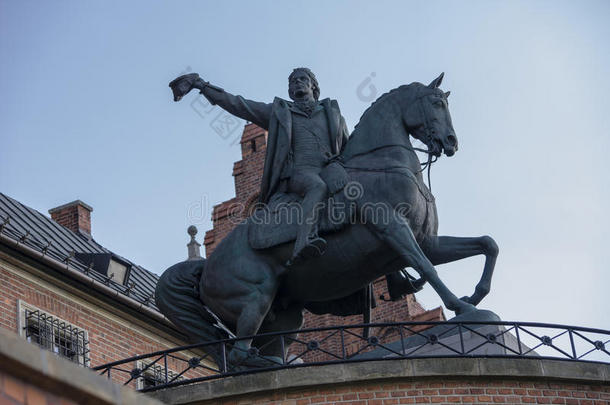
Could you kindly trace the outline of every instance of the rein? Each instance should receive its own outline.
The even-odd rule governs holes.
[[[419,148],[414,147],[410,147],[402,145],[384,145],[365,152],[362,152],[351,156],[351,158],[368,154],[385,148],[394,147],[400,147],[410,151],[417,152],[415,151],[422,152],[428,154],[428,160],[424,163],[419,164],[423,167],[415,172],[414,174],[422,173],[423,171],[427,169],[428,185],[430,192],[432,192],[431,185],[431,170],[432,164],[438,160],[438,157],[434,156],[431,151]],[[389,168],[379,169],[373,169],[360,167],[350,166],[342,163],[343,167],[354,170],[364,171],[387,172],[391,171],[391,169],[400,168],[408,168],[405,166],[401,166]]]
[[[428,141],[432,143],[432,136],[430,132],[430,126],[428,116],[426,113],[426,109],[423,104],[422,99],[429,94],[421,94],[421,88],[418,88],[418,93],[415,100],[419,106],[420,113],[423,117],[424,121],[424,130]],[[428,162],[421,164],[423,166],[420,172],[427,168],[428,186],[430,192],[432,192],[431,183],[431,165],[439,159],[435,156],[428,150],[426,151],[422,151],[428,154]]]

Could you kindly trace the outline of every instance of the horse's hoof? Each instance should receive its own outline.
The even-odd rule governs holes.
[[[229,353],[228,363],[229,361],[229,370],[234,371],[242,371],[257,368],[264,368],[280,366],[284,363],[280,357],[272,356],[265,356],[260,354],[256,348],[251,348],[247,351],[233,350]]]
[[[474,311],[476,311],[476,307],[473,305],[462,299],[461,300],[462,302],[455,311],[456,315],[460,315]]]
[[[233,348],[229,353],[227,360],[230,365],[234,367],[239,366],[247,360],[248,356],[248,352],[244,350],[241,350],[237,348]]]
[[[413,287],[415,288],[416,292],[420,291],[426,283],[427,282],[425,278],[422,277],[413,281],[412,282]]]
[[[460,300],[475,306],[477,306],[485,296],[486,295],[481,295],[476,292],[471,296],[467,296],[460,298]]]
[[[460,298],[460,301],[462,301],[469,304],[474,305],[471,298],[472,297],[466,296]]]

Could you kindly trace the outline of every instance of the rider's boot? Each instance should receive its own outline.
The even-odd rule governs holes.
[[[292,257],[285,265],[290,266],[303,262],[303,261],[323,255],[326,249],[327,243],[325,239],[318,236],[317,227],[317,213],[314,207],[311,211],[312,213],[304,223],[300,225],[297,235]],[[305,209],[306,204],[303,204]]]

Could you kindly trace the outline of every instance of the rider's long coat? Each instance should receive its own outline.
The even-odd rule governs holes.
[[[282,174],[292,171],[284,166],[292,164],[288,159],[292,143],[292,120],[291,115],[292,103],[276,97],[272,107],[272,115],[269,124],[266,156],[261,186],[261,193],[260,198],[261,202],[267,202],[277,189]],[[327,98],[319,102],[325,109],[328,122],[331,149],[332,155],[337,155],[347,142],[348,133],[345,121],[341,115],[337,101]]]
[[[271,104],[249,100],[207,86],[201,93],[213,104],[217,104],[230,113],[253,123],[268,130],[267,147],[259,200],[265,204],[277,190],[283,174],[291,172],[291,168],[286,166],[292,164],[289,158],[292,142],[292,114],[291,110],[295,108],[292,102],[276,97]],[[338,154],[345,145],[348,138],[348,131],[344,119],[341,115],[337,101],[326,98],[319,102],[324,108],[327,116],[331,149],[334,155]]]

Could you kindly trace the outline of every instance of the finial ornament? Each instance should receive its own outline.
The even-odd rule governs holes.
[[[192,225],[187,228],[187,232],[191,237],[190,241],[187,245],[188,251],[188,260],[201,260],[202,258],[200,254],[200,248],[201,244],[196,241],[195,237],[198,232],[197,227]]]

